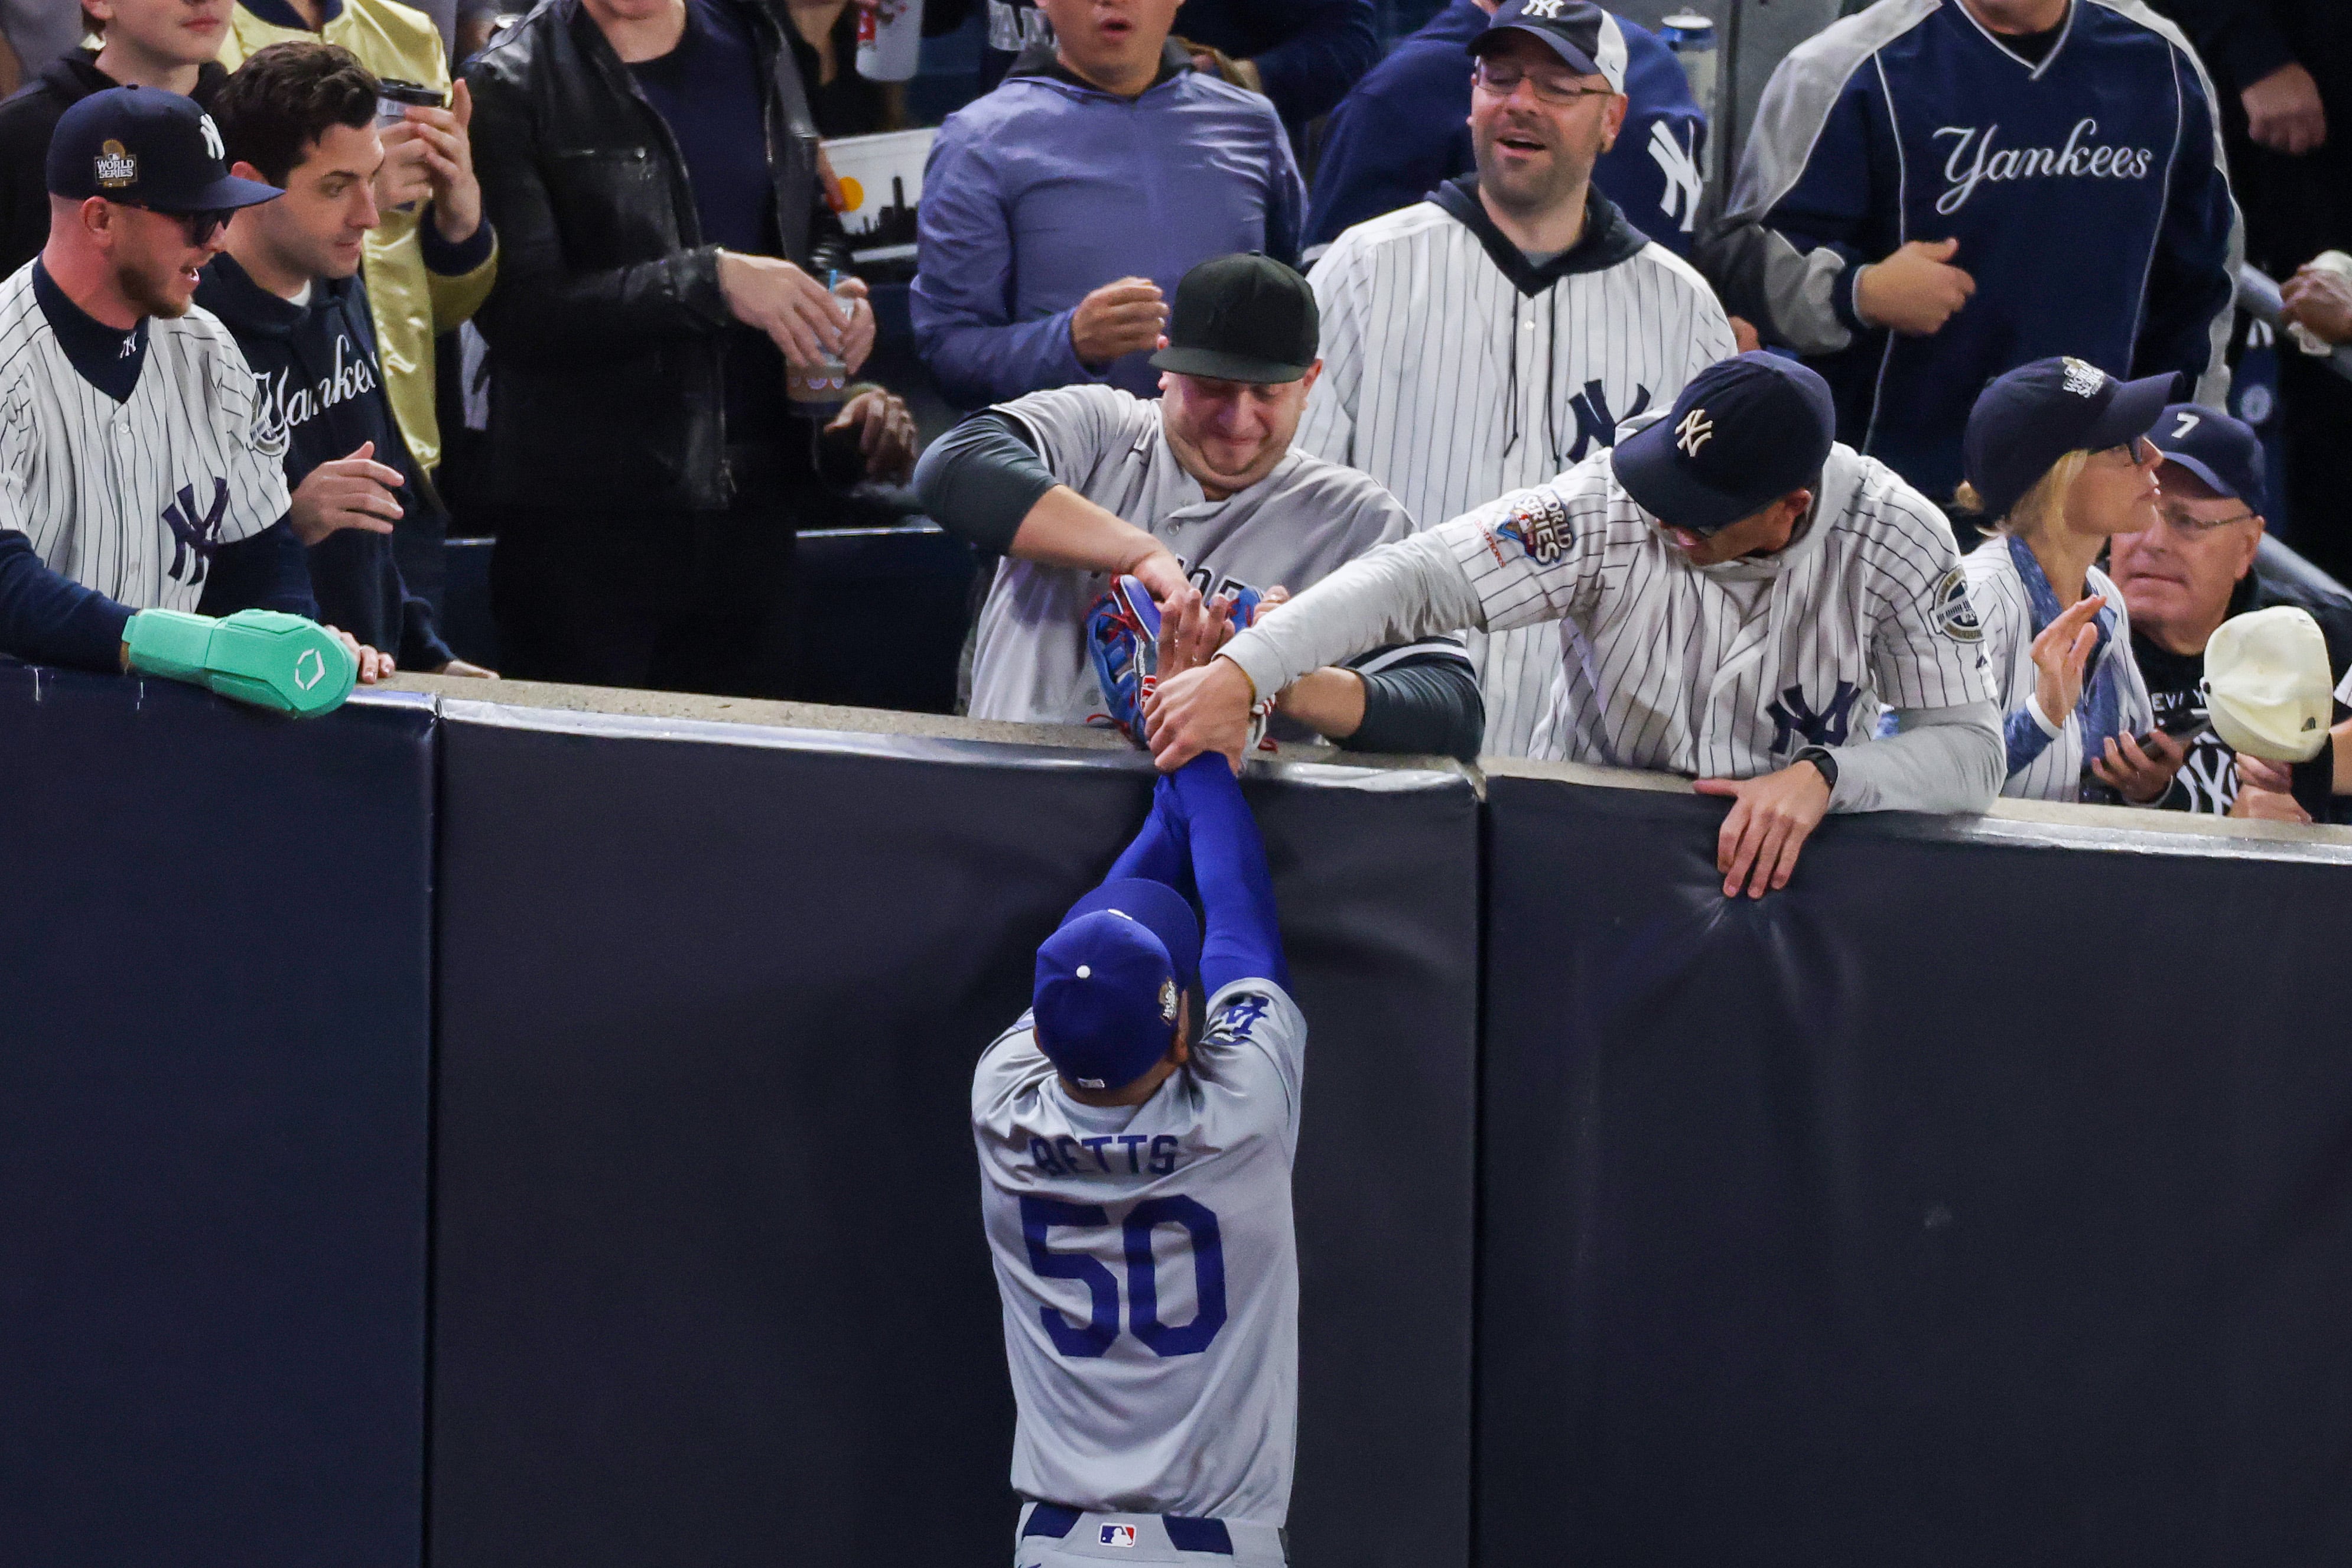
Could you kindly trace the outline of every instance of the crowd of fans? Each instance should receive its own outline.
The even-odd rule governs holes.
[[[1757,694],[1765,771],[1801,773],[1818,811],[1967,797],[1893,786],[1853,758],[1927,730],[1967,731],[2004,795],[2299,818],[2334,808],[2266,765],[2244,769],[2205,720],[2203,651],[2227,618],[2284,604],[2314,614],[2339,679],[2352,663],[2346,476],[2352,391],[2324,353],[2352,336],[2352,26],[2334,0],[1885,0],[1854,5],[1780,63],[1719,188],[1705,180],[1712,127],[1666,43],[1583,0],[1454,0],[1384,52],[1370,0],[928,0],[924,32],[983,31],[982,91],[938,127],[922,181],[909,304],[912,354],[963,422],[922,450],[903,386],[859,379],[878,337],[824,142],[908,124],[907,89],[858,73],[856,39],[876,0],[547,0],[520,16],[459,0],[429,14],[390,0],[86,0],[77,47],[10,27],[21,88],[0,106],[0,270],[34,269],[60,338],[100,311],[57,268],[110,204],[61,190],[48,153],[62,117],[121,86],[207,109],[226,168],[285,194],[235,214],[184,214],[203,268],[194,302],[226,324],[256,382],[255,441],[278,449],[314,611],[360,647],[363,679],[394,668],[488,677],[452,653],[439,614],[451,504],[497,530],[490,590],[508,676],[783,698],[794,694],[795,535],[845,518],[926,512],[984,563],[966,690],[978,717],[1150,724],[1131,675],[1158,658],[1163,680],[1209,667],[1252,622],[1328,626],[1353,588],[1316,586],[1471,513],[1549,570],[1574,552],[1578,504],[1621,508],[1730,632],[1665,624],[1632,635],[1601,598],[1651,591],[1602,574],[1534,616],[1489,609],[1442,627],[1396,618],[1248,700],[1276,730],[1370,749],[1520,754],[1706,771],[1708,708],[1751,624],[1874,614],[1856,681]],[[1659,484],[1715,484],[1685,429],[1685,477],[1639,473],[1626,442],[1762,351],[1781,455],[1835,438],[1837,456],[1730,519],[1654,500]],[[23,520],[24,476],[0,472],[0,649],[41,658],[45,572],[138,610],[137,593]],[[2269,441],[2229,412],[2232,359],[2261,340],[2234,304],[2243,258],[2286,280],[2275,416]],[[1801,593],[1781,567],[1838,530],[1880,531],[1855,559],[1917,559],[1913,607]],[[1917,697],[1885,649],[1904,619],[1969,646],[1967,700]],[[1629,729],[1628,695],[1668,663],[1690,691]],[[1201,683],[1177,683],[1194,741],[1227,735]],[[464,394],[487,395],[463,476],[447,462]],[[1105,596],[1124,575],[1149,592],[1167,643]],[[470,321],[487,363],[459,388],[454,334]],[[229,572],[205,587],[205,611],[240,609]],[[2284,509],[2300,555],[2265,532]],[[2059,428],[2102,443],[2045,450]]]

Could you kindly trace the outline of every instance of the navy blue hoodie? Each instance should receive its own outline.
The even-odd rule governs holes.
[[[296,304],[257,285],[232,257],[223,254],[209,264],[195,300],[229,327],[257,380],[257,423],[263,428],[282,427],[287,437],[286,479],[294,489],[320,464],[351,456],[364,442],[374,442],[374,460],[401,470],[405,481],[395,494],[407,523],[433,503],[418,486],[385,395],[367,298],[361,279],[314,280],[308,303]],[[403,669],[436,669],[454,657],[439,635],[430,604],[408,591],[394,559],[393,536],[343,528],[308,551],[311,584],[322,620],[393,656]]]

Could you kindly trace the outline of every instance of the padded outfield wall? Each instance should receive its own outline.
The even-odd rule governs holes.
[[[0,745],[19,809],[0,859],[0,1535],[9,1562],[270,1565],[998,1561],[1008,1538],[1010,1403],[963,1103],[972,1057],[1022,1005],[1031,947],[1107,865],[1143,808],[1150,775],[1117,744],[938,719],[604,693],[421,683],[298,727],[173,686],[0,668]],[[1710,870],[1717,804],[1580,770],[1279,763],[1251,773],[1312,1042],[1299,1188],[1305,1388],[1292,1551],[1299,1564],[2346,1561],[2351,1554],[2352,1056],[2343,1034],[2352,834],[2213,827],[2053,807],[1963,823],[1892,817],[1828,824],[1787,893],[1727,903]]]

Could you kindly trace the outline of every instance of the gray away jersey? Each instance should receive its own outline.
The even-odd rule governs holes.
[[[1486,254],[1478,236],[1436,204],[1424,202],[1348,229],[1310,275],[1320,310],[1324,374],[1312,391],[1297,441],[1322,458],[1363,470],[1388,489],[1424,529],[1545,479],[1612,445],[1618,422],[1668,408],[1693,375],[1737,350],[1727,321],[1708,285],[1683,260],[1654,242],[1614,267],[1563,277],[1528,299]],[[1529,755],[1572,629],[1549,626],[1468,636],[1468,646],[1480,668],[1489,753]]]
[[[228,330],[200,307],[177,319],[149,318],[146,358],[129,400],[118,405],[76,372],[36,300],[30,263],[0,283],[0,527],[24,532],[47,568],[131,607],[193,610],[199,602],[213,551],[263,531],[286,515],[290,502],[282,468],[283,440],[263,443],[254,425],[254,377]]]
[[[1278,1526],[1285,1522],[1292,1481],[1297,1393],[1297,1279],[1290,1183],[1299,1126],[1307,1024],[1290,997],[1269,981],[1231,983],[1208,1001],[1210,1025],[1188,1062],[1141,1107],[1090,1108],[1067,1098],[1024,1016],[984,1052],[972,1082],[972,1121],[982,1178],[982,1208],[1002,1298],[1006,1350],[1019,1410],[1011,1480],[1022,1496],[1084,1510],[1165,1513]]]
[[[1165,440],[1159,405],[1110,387],[1087,385],[1034,393],[995,408],[1026,427],[1046,469],[1080,495],[1163,541],[1205,594],[1233,587],[1304,589],[1379,543],[1411,533],[1407,510],[1373,479],[1293,447],[1265,480],[1222,501],[1210,502]],[[1006,558],[980,615],[970,712],[975,719],[1082,724],[1105,710],[1086,647],[1086,614],[1108,584],[1104,575]]]

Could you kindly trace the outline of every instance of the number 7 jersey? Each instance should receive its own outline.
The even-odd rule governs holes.
[[[1297,1276],[1290,1183],[1299,1123],[1306,1023],[1290,996],[1268,980],[1230,983],[1208,1003],[1209,1026],[1187,1063],[1140,1107],[1095,1108],[1070,1100],[1036,1043],[1029,1015],[991,1045],[975,1070],[971,1115],[982,1177],[982,1211],[1002,1300],[1008,1361],[1019,1408],[1011,1482],[1022,1496],[1085,1510],[1161,1513],[1279,1526],[1285,1522],[1293,1474],[1297,1384]]]

